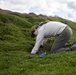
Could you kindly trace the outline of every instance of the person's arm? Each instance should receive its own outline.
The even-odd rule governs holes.
[[[47,42],[48,38],[44,38],[41,44],[42,45],[43,45]]]
[[[43,48],[44,47],[46,42],[47,42],[48,38],[44,38],[42,42],[41,43],[40,48]]]
[[[31,52],[31,54],[36,54],[38,51],[42,41],[43,41],[44,38],[43,35],[38,35],[36,39],[36,42],[34,47]]]

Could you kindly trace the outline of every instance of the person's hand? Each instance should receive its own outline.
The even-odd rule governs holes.
[[[43,48],[43,45],[41,45],[40,48]]]

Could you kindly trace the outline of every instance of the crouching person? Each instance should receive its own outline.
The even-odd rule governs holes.
[[[40,26],[33,27],[32,32],[32,37],[36,36],[34,37],[36,37],[36,42],[31,52],[31,54],[36,54],[38,51],[40,46],[43,45],[44,41],[45,42],[47,38],[49,38],[53,36],[57,37],[56,38],[52,46],[50,52],[51,50],[51,54],[52,53],[60,52],[69,51],[73,49],[69,46],[71,45],[66,45],[68,46],[64,45],[68,42],[72,35],[72,31],[70,27],[66,24],[60,22],[52,21],[48,21],[50,22],[46,22],[39,25]]]

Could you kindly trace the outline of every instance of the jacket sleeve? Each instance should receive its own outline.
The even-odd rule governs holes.
[[[41,41],[41,45],[43,45],[47,42],[48,38],[44,38],[42,42]]]
[[[39,34],[36,38],[36,42],[34,47],[31,52],[31,54],[36,54],[38,51],[41,44],[44,39],[43,35]]]

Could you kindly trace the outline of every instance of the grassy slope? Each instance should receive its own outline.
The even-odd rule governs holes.
[[[27,15],[27,14],[14,13],[10,12],[11,13],[0,13],[0,75],[75,75],[76,73],[76,52],[74,51],[70,52],[66,52],[53,54],[49,54],[49,50],[48,53],[48,55],[46,57],[42,58],[38,58],[38,54],[34,55],[30,55],[30,52],[33,47],[34,43],[35,43],[35,39],[32,39],[29,34],[30,34],[30,29],[33,25],[37,24],[42,21],[49,20],[53,20],[60,21],[67,24],[72,28],[74,33],[73,36],[69,42],[71,42],[75,40],[76,34],[75,36],[76,30],[76,23],[63,19],[57,17],[53,18],[55,17],[48,17],[40,15],[41,16],[36,16],[35,14],[31,14]],[[54,40],[49,39],[48,43],[46,45],[49,47],[48,45],[52,43],[51,42]],[[47,48],[46,49],[47,51]]]

